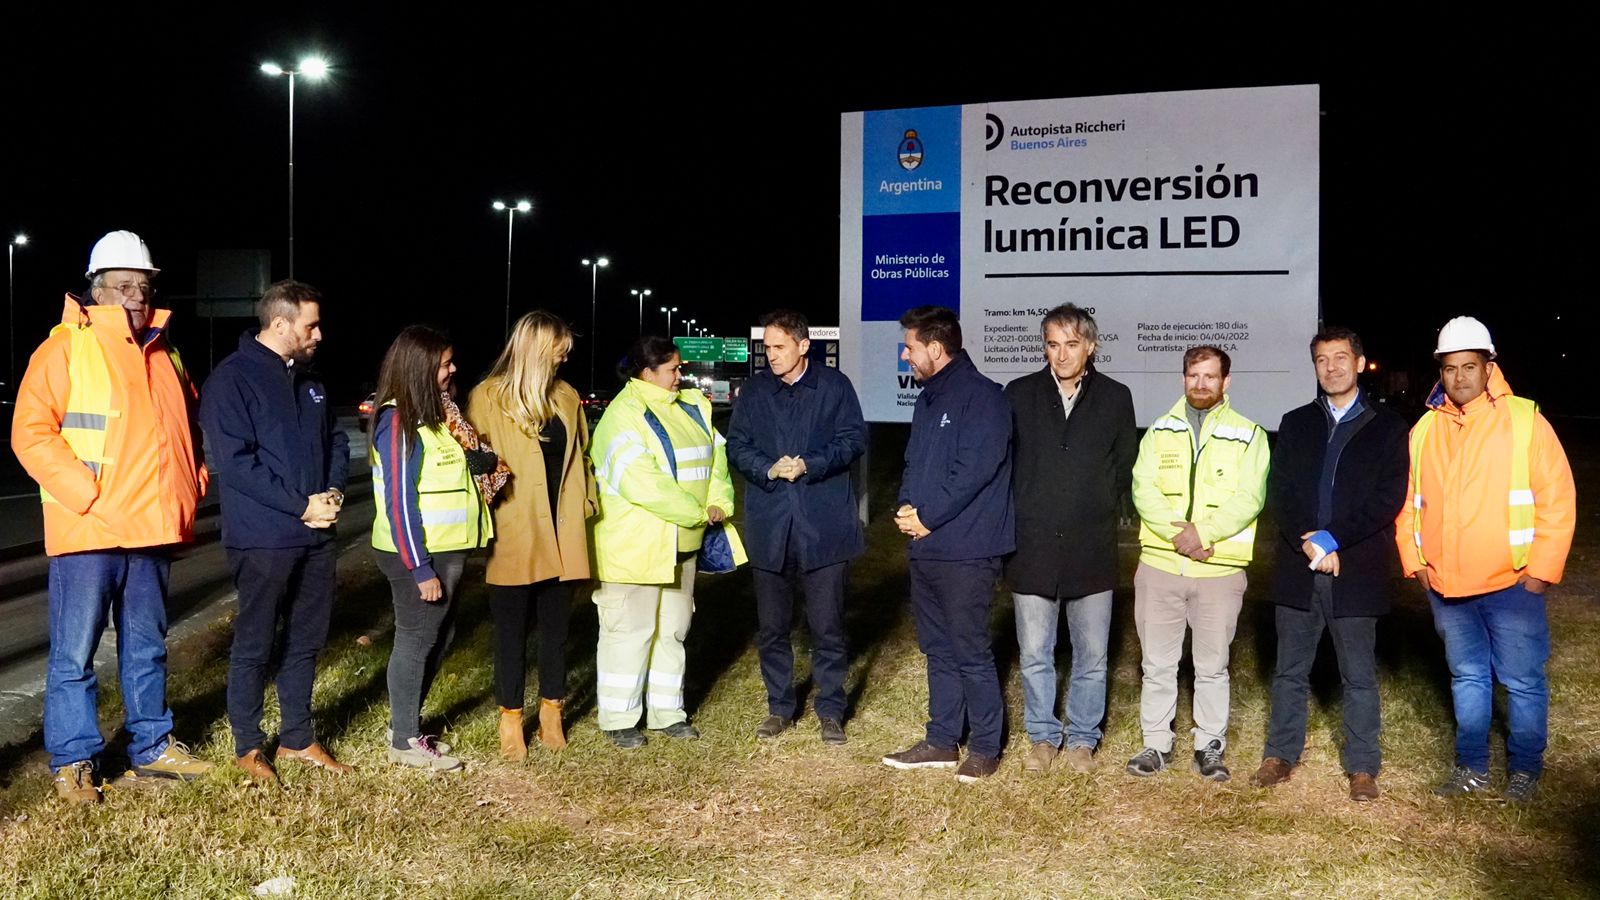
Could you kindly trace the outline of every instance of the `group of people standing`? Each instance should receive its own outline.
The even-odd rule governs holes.
[[[1271,506],[1279,552],[1273,586],[1278,642],[1267,745],[1252,783],[1266,787],[1290,778],[1305,744],[1308,677],[1322,631],[1331,631],[1345,690],[1343,763],[1353,801],[1377,799],[1380,718],[1374,640],[1395,571],[1416,577],[1428,594],[1450,667],[1457,722],[1456,766],[1438,792],[1449,796],[1486,790],[1492,682],[1511,690],[1508,799],[1531,801],[1540,775],[1547,728],[1545,586],[1560,580],[1576,519],[1571,470],[1548,422],[1506,386],[1485,327],[1456,318],[1439,333],[1440,384],[1414,428],[1357,386],[1366,360],[1357,334],[1324,328],[1309,345],[1320,394],[1284,417],[1276,444],[1229,404],[1230,357],[1217,346],[1190,347],[1183,357],[1184,396],[1138,439],[1130,390],[1094,368],[1098,328],[1088,311],[1065,303],[1041,321],[1045,367],[1002,388],[982,375],[962,347],[960,319],[949,309],[922,306],[904,314],[904,358],[920,385],[894,523],[909,539],[911,604],[930,689],[925,739],[881,760],[893,768],[954,768],[961,782],[992,776],[1000,764],[1004,704],[988,628],[996,582],[1009,582],[1019,642],[1030,772],[1095,769],[1103,735],[1119,516],[1128,497],[1140,521],[1133,613],[1142,650],[1141,749],[1125,771],[1151,777],[1171,764],[1183,640],[1192,636],[1195,773],[1228,780],[1229,658],[1262,509]],[[590,435],[577,392],[556,376],[574,337],[561,319],[538,310],[520,318],[486,379],[457,406],[452,341],[425,325],[402,329],[381,362],[369,452],[376,509],[370,544],[391,588],[396,633],[388,670],[391,762],[440,772],[462,768],[453,748],[423,730],[421,708],[452,638],[466,557],[486,547],[500,755],[525,758],[525,651],[531,627],[540,630],[537,739],[552,750],[564,748],[565,648],[575,585],[592,579],[599,623],[596,692],[600,730],[620,749],[641,747],[648,731],[680,741],[699,737],[684,708],[685,652],[697,574],[728,572],[748,559],[734,525],[733,471],[743,478],[767,715],[754,734],[772,740],[799,719],[790,633],[801,593],[811,634],[818,738],[845,744],[847,647],[843,617],[847,566],[866,547],[849,468],[866,450],[866,430],[855,389],[838,369],[812,363],[806,318],[785,310],[762,318],[768,366],[745,383],[725,440],[701,391],[681,386],[681,356],[668,338],[640,337],[621,366],[625,383]],[[310,363],[321,340],[321,294],[295,280],[272,284],[257,304],[258,324],[197,392],[164,333],[169,311],[154,308],[150,251],[135,234],[111,232],[91,251],[89,300],[67,295],[61,323],[33,356],[19,391],[12,446],[44,498],[51,621],[44,736],[59,795],[75,803],[101,800],[94,652],[109,616],[114,616],[133,775],[193,779],[212,768],[173,738],[165,691],[166,586],[172,547],[192,539],[195,507],[214,470],[221,480],[222,540],[239,594],[226,698],[238,769],[267,784],[285,762],[349,772],[317,739],[310,705],[316,658],[329,633],[349,447]],[[1073,657],[1064,724],[1057,714],[1056,642],[1064,616]],[[276,680],[282,723],[271,759],[261,721],[267,680]]]
[[[1225,782],[1230,706],[1229,658],[1263,509],[1271,512],[1278,551],[1271,590],[1278,641],[1266,745],[1251,784],[1267,788],[1290,779],[1305,746],[1310,673],[1323,631],[1331,633],[1343,686],[1343,766],[1354,802],[1377,800],[1381,719],[1375,646],[1378,619],[1391,609],[1391,583],[1402,573],[1423,585],[1445,648],[1457,723],[1454,766],[1435,793],[1453,797],[1487,790],[1493,681],[1504,683],[1510,696],[1506,800],[1531,803],[1540,778],[1547,738],[1549,633],[1542,594],[1562,576],[1577,517],[1573,477],[1561,445],[1534,403],[1511,394],[1486,327],[1466,316],[1442,327],[1434,351],[1441,377],[1413,428],[1357,383],[1367,364],[1360,336],[1346,328],[1324,327],[1309,344],[1319,395],[1283,417],[1276,440],[1230,405],[1231,359],[1219,346],[1192,346],[1182,355],[1183,396],[1137,439],[1130,391],[1093,367],[1099,332],[1089,312],[1065,303],[1042,318],[1045,368],[1000,387],[980,374],[963,349],[959,319],[950,309],[922,306],[903,315],[904,358],[920,383],[896,522],[910,539],[911,601],[928,667],[929,719],[924,740],[881,761],[894,768],[955,768],[962,782],[986,778],[1000,766],[1002,700],[987,627],[994,585],[1002,569],[1011,587],[1030,749],[1023,770],[1042,773],[1062,760],[1077,773],[1095,769],[1106,706],[1106,665],[1121,500],[1130,496],[1140,526],[1133,615],[1141,650],[1140,724],[1144,746],[1124,766],[1130,776],[1153,777],[1173,763],[1179,665],[1188,635],[1192,659],[1193,772],[1206,779]],[[1072,665],[1064,724],[1057,716],[1056,639],[1063,616],[1070,634]]]

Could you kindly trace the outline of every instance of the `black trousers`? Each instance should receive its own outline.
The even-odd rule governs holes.
[[[239,607],[230,655],[226,703],[237,756],[265,746],[266,737],[261,728],[264,689],[276,662],[276,683],[281,712],[280,744],[291,749],[304,749],[316,740],[310,707],[316,659],[325,643],[329,629],[335,577],[336,541],[328,540],[315,547],[230,549],[226,550],[238,595]]]
[[[494,690],[497,704],[503,708],[520,709],[524,704],[527,636],[536,614],[540,637],[538,658],[540,697],[558,701],[566,696],[566,668],[565,645],[568,634],[572,593],[570,582],[548,579],[533,584],[510,586],[489,584],[489,602],[495,637],[494,662]]]
[[[804,593],[807,619],[812,638],[811,669],[816,691],[813,706],[818,716],[843,721],[847,701],[843,686],[848,668],[848,653],[842,615],[847,564],[843,562],[802,572],[791,558],[783,573],[754,568],[753,573],[758,623],[757,645],[761,672],[766,690],[769,713],[793,720],[799,711],[793,679],[794,659],[790,635],[795,619],[795,589],[798,585]]]

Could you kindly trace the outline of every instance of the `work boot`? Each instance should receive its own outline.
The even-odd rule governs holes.
[[[158,758],[146,764],[133,766],[134,771],[141,776],[165,778],[183,780],[194,780],[209,772],[213,768],[212,764],[194,757],[187,747],[180,742],[169,738],[165,747]]]
[[[92,762],[85,760],[55,769],[54,783],[58,796],[73,804],[88,805],[101,803],[103,799],[102,790],[96,782]]]
[[[541,696],[539,708],[538,739],[542,745],[553,751],[560,751],[566,748],[567,743],[562,724],[563,700],[543,698]]]
[[[1378,800],[1379,792],[1375,776],[1369,773],[1356,772],[1349,775],[1350,782],[1349,795],[1350,799],[1355,802],[1372,802]]]
[[[1023,767],[1025,772],[1044,773],[1048,771],[1058,754],[1058,748],[1053,744],[1047,741],[1039,741],[1033,743],[1029,753],[1023,758]]]
[[[1085,774],[1092,772],[1096,767],[1092,749],[1086,746],[1071,746],[1061,755],[1074,773]]]
[[[527,747],[523,727],[523,712],[521,708],[511,709],[499,707],[498,727],[499,747],[499,754],[501,758],[513,761],[523,761],[527,755]]]

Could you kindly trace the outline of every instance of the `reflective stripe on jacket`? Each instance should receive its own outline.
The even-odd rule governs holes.
[[[1256,520],[1264,506],[1270,455],[1265,433],[1259,426],[1232,410],[1227,396],[1206,414],[1199,437],[1199,454],[1185,414],[1186,399],[1180,399],[1170,412],[1158,418],[1143,436],[1133,471],[1133,500],[1140,517],[1141,561],[1168,573],[1197,577],[1225,576],[1245,566],[1252,560]],[[1176,551],[1171,540],[1178,532],[1172,521],[1192,521],[1204,545],[1216,551],[1205,563],[1196,561]]]
[[[1429,410],[1412,430],[1407,503],[1396,518],[1396,544],[1407,576],[1428,567],[1433,586],[1444,597],[1465,597],[1501,590],[1515,583],[1522,571],[1549,583],[1560,582],[1577,520],[1575,486],[1567,457],[1551,426],[1531,402],[1514,396],[1498,364],[1491,366],[1486,392],[1458,409],[1437,385],[1429,398]]]
[[[39,485],[44,506],[46,552],[53,555],[101,549],[149,547],[182,542],[191,539],[196,506],[208,480],[194,423],[196,394],[165,334],[171,311],[155,309],[141,339],[131,334],[126,313],[120,306],[87,305],[67,294],[60,323],[33,355],[19,388],[12,430],[12,446],[20,462]]]
[[[593,433],[590,449],[598,488],[600,514],[591,524],[597,577],[603,581],[643,584],[672,583],[678,553],[698,550],[705,529],[707,506],[717,506],[731,517],[734,510],[734,495],[723,437],[711,427],[711,403],[699,390],[689,389],[673,392],[633,378],[609,405]],[[668,434],[675,455],[672,459],[645,416],[646,410],[653,414]],[[746,561],[730,525],[729,536],[734,545],[736,563]],[[705,428],[679,405],[681,400],[699,412]]]
[[[400,510],[397,518],[386,508],[374,516],[372,546],[378,550],[408,556],[397,549],[391,519],[400,518],[405,528],[412,519],[420,521],[423,532],[422,543],[428,553],[468,550],[484,547],[493,536],[493,525],[481,495],[470,473],[462,447],[442,425],[418,429],[418,442],[422,450],[416,473],[405,472],[403,462],[392,475],[385,472],[381,456],[375,448],[369,448],[374,495],[387,505],[390,497],[409,494],[386,489],[386,478],[406,479],[415,485],[416,517],[408,516],[408,510]],[[405,439],[403,429],[390,425],[402,445]],[[419,568],[422,560],[405,560],[409,570]],[[402,459],[409,455],[403,450],[396,456]],[[389,488],[399,488],[403,483],[398,481]]]

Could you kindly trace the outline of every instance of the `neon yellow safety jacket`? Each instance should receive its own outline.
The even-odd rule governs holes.
[[[602,581],[639,584],[673,583],[678,553],[699,550],[707,522],[706,507],[717,506],[731,517],[734,511],[734,493],[722,435],[711,427],[711,402],[698,390],[669,391],[639,379],[631,379],[610,404],[595,429],[589,448],[599,492],[599,516],[591,522],[596,575]],[[745,554],[731,523],[725,527],[737,565],[745,562]],[[645,413],[651,413],[670,439],[674,458],[668,459],[666,448]],[[686,404],[699,414],[699,422],[685,408]]]
[[[462,447],[443,425],[418,429],[418,442],[421,446],[421,460],[415,477],[417,510],[420,514],[425,552],[432,553],[477,549],[486,546],[493,535],[492,518],[470,473]],[[401,554],[408,568],[415,568],[406,551],[398,550],[393,536],[391,520],[408,521],[407,511],[379,509],[374,517],[371,545],[381,551]],[[373,496],[378,503],[405,503],[406,492],[400,484],[396,490],[386,490],[386,475],[376,446],[369,444]],[[394,454],[404,463],[407,453]]]
[[[1198,441],[1199,453],[1185,413],[1187,399],[1182,399],[1166,414],[1156,419],[1143,437],[1133,471],[1133,500],[1140,517],[1141,562],[1169,573],[1194,577],[1218,577],[1238,571],[1252,560],[1256,520],[1264,506],[1270,455],[1266,434],[1258,425],[1232,410],[1227,396],[1206,414]],[[1205,545],[1216,552],[1203,563],[1177,552],[1171,540],[1179,531],[1172,521],[1192,521]]]

